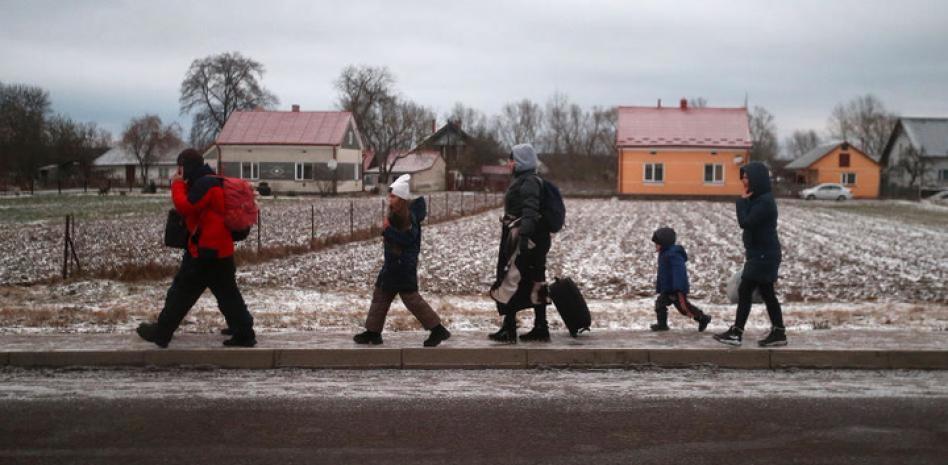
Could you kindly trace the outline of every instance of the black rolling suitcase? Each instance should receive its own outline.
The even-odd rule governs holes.
[[[591,318],[589,310],[585,300],[577,286],[571,278],[555,278],[553,283],[549,285],[548,292],[556,308],[567,327],[572,337],[576,337],[581,331],[589,331],[591,323]]]

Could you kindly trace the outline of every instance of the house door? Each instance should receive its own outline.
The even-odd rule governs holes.
[[[135,166],[133,165],[126,165],[126,181],[128,185],[133,185],[135,180]]]

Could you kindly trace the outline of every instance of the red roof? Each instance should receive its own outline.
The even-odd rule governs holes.
[[[508,175],[512,174],[513,170],[513,164],[506,164],[504,165],[482,165],[480,169],[482,174],[489,175]]]
[[[747,112],[746,108],[729,108],[633,107],[619,107],[617,145],[621,147],[705,147],[728,148],[751,148],[751,142]]]
[[[252,111],[239,111],[232,114],[217,138],[217,143],[224,145],[328,145],[332,146],[341,144],[352,116],[350,112]]]

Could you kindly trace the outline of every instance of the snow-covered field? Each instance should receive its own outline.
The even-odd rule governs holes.
[[[167,210],[171,208],[169,197],[165,195],[98,196],[94,195],[51,196],[28,198],[0,198],[0,285],[30,283],[58,276],[61,272],[63,254],[64,218],[66,214],[74,214],[76,221],[74,241],[82,269],[92,273],[134,265],[146,266],[150,264],[172,266],[180,260],[180,252],[162,246],[163,229]],[[351,204],[353,230],[364,230],[381,223],[384,213],[385,201],[382,197],[326,198],[283,197],[260,199],[261,215],[261,242],[263,247],[287,246],[307,244],[311,237],[321,238],[349,233]],[[430,214],[435,219],[498,203],[497,195],[453,192],[430,194]],[[256,230],[248,240],[238,244],[239,248],[256,248]]]
[[[948,327],[948,210],[900,202],[855,202],[843,204],[781,201],[779,231],[786,252],[777,291],[784,305],[787,322],[792,328],[882,328],[945,331]],[[555,237],[549,260],[549,276],[571,276],[582,286],[594,315],[594,329],[642,329],[653,319],[652,302],[656,256],[649,237],[656,226],[674,226],[688,251],[693,301],[717,317],[712,327],[725,324],[734,314],[723,293],[724,283],[743,260],[740,235],[731,203],[699,202],[644,202],[605,200],[567,200],[568,218],[567,228]],[[372,284],[382,261],[380,240],[376,239],[331,247],[323,250],[241,267],[238,278],[259,327],[266,331],[288,331],[357,328],[363,321]],[[137,322],[153,318],[162,303],[169,279],[128,283],[96,279],[28,286],[0,286],[0,332],[97,332],[130,331]],[[485,294],[494,276],[500,209],[426,227],[419,275],[422,291],[454,329],[480,330],[495,327],[496,311]],[[263,204],[266,212],[283,219],[264,224],[283,224],[282,241],[305,240],[309,237],[309,199],[282,199]],[[209,293],[188,317],[182,330],[204,332],[220,327],[221,318]],[[387,323],[390,330],[418,329],[417,324],[398,304]],[[8,255],[24,255],[6,243],[0,255],[0,276],[11,276],[20,271]],[[348,229],[348,200],[320,200],[320,206],[343,215]],[[381,217],[381,198],[356,200],[373,204],[362,209],[368,223]],[[3,234],[38,226],[3,221]],[[755,310],[749,325],[762,327],[768,324],[762,310]],[[165,254],[172,264],[178,255],[154,245],[155,254]],[[118,240],[102,239],[105,259]],[[443,207],[436,197],[432,207],[436,216]],[[673,315],[672,325],[686,326],[685,320]],[[61,243],[52,256],[61,259]]]

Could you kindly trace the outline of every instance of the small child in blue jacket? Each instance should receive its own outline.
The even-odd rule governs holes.
[[[657,323],[650,326],[652,331],[666,331],[670,329],[667,323],[668,306],[673,304],[680,313],[693,319],[698,323],[698,331],[703,333],[712,318],[688,301],[689,284],[686,266],[687,255],[683,247],[676,244],[677,237],[675,231],[667,226],[658,229],[653,233],[652,240],[656,245],[656,249],[659,254],[656,287],[658,295],[655,305],[655,310],[657,317]]]

